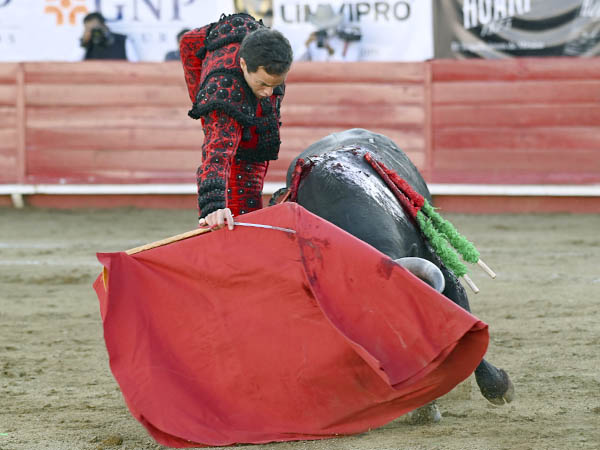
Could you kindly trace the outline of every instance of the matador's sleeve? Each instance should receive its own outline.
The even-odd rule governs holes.
[[[205,42],[207,27],[192,30],[184,34],[181,39],[179,45],[182,64],[189,95],[192,103],[196,102],[198,91],[200,87],[202,62],[205,52],[204,44]]]
[[[202,218],[214,211],[227,207],[227,187],[232,162],[242,137],[242,127],[232,118],[223,112],[216,110],[203,117],[203,127],[205,138],[202,150],[202,164],[197,171],[199,217]]]

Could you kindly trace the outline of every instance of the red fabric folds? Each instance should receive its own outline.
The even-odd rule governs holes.
[[[314,439],[361,432],[386,423],[442,395],[469,376],[484,355],[488,341],[487,325],[457,306],[373,248],[294,203],[285,203],[244,215],[239,220],[294,229],[296,233],[238,226],[232,231],[224,229],[129,256],[124,253],[97,254],[107,276],[98,278],[94,285],[99,298],[110,365],[131,412],[161,444],[176,447]]]

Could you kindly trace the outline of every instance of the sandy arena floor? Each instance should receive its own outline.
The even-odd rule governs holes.
[[[401,418],[372,432],[330,440],[283,443],[251,447],[271,450],[430,449],[600,449],[600,215],[540,215],[472,216],[446,215],[479,248],[485,261],[499,274],[494,282],[475,267],[471,274],[482,293],[470,296],[473,313],[490,325],[491,341],[487,359],[510,373],[516,389],[516,401],[500,408],[489,404],[479,393],[474,381],[466,394],[442,399],[443,420],[439,425],[411,426]],[[0,208],[0,450],[72,449],[161,449],[129,413],[108,366],[96,296],[91,286],[101,267],[95,258],[96,251],[119,251],[195,228],[194,211],[166,211],[129,209],[69,211]]]

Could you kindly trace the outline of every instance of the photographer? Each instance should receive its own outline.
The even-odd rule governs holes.
[[[84,28],[84,33],[80,40],[80,43],[84,53],[79,59],[90,60],[106,59],[115,60],[126,60],[134,62],[139,60],[134,48],[127,36],[120,34],[111,32],[107,26],[105,19],[101,13],[97,12],[93,12],[85,16],[83,20]]]
[[[317,30],[310,34],[305,43],[305,50],[297,60],[310,61],[361,61],[360,43],[362,37],[360,29],[357,27],[343,26],[343,16],[340,14],[336,15],[331,5],[319,5],[315,13],[310,16],[309,21]]]

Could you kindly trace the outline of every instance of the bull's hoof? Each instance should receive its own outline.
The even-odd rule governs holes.
[[[494,380],[484,379],[482,377],[478,377],[476,372],[476,379],[481,392],[484,397],[493,404],[498,405],[503,405],[512,402],[515,394],[514,387],[507,373],[502,369],[498,369],[498,378]]]
[[[420,425],[440,422],[442,417],[439,409],[436,402],[433,401],[428,404],[412,411],[406,414],[406,418],[408,423],[412,425]]]

